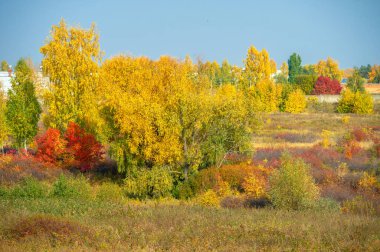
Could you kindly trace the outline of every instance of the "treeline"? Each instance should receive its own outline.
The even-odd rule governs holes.
[[[71,162],[83,170],[90,169],[102,154],[98,144],[103,144],[111,157],[117,161],[118,171],[132,178],[142,168],[167,167],[171,171],[178,172],[186,178],[202,167],[219,166],[228,153],[249,151],[252,133],[259,122],[258,113],[282,111],[293,113],[304,112],[307,102],[304,94],[340,93],[342,72],[335,61],[329,58],[314,65],[302,66],[300,55],[292,54],[287,64],[282,64],[280,73],[276,73],[276,64],[265,49],[259,51],[252,45],[248,50],[243,68],[232,66],[226,61],[220,66],[215,62],[192,62],[188,57],[181,61],[165,55],[155,61],[145,57],[118,56],[102,61],[103,53],[100,48],[98,35],[94,26],[87,30],[67,26],[63,20],[58,25],[53,26],[50,39],[41,48],[43,74],[50,78],[48,83],[38,83],[31,67],[22,59],[17,63],[11,89],[6,97],[2,92],[0,102],[0,138],[2,146],[8,139],[19,148],[34,145],[39,158],[45,162]],[[341,100],[339,112],[372,113],[372,98],[361,89],[360,83],[353,81],[352,90]],[[363,99],[367,102],[357,103],[357,99]],[[355,110],[354,106],[366,106]],[[40,127],[40,134],[36,137]]]

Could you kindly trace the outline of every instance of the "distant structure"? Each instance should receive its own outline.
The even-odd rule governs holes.
[[[11,79],[14,75],[15,74],[11,71],[0,71],[0,82],[2,85],[3,90],[4,90],[6,94],[9,88],[10,90],[11,86]]]

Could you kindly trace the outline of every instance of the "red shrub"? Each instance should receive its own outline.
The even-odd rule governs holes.
[[[361,142],[359,141],[364,141],[369,139],[370,138],[369,134],[365,132],[361,129],[359,128],[357,128],[352,131],[352,134],[355,140]]]
[[[316,85],[315,83],[314,89],[312,93],[316,95],[323,94],[340,94],[342,88],[340,84],[337,80],[331,80],[330,78],[322,76],[320,76],[317,80]]]
[[[103,150],[102,146],[96,139],[92,134],[86,132],[78,125],[73,122],[70,122],[67,129],[65,134],[65,138],[67,142],[67,148],[68,152],[72,153],[77,164],[81,170],[81,171],[85,171],[93,168],[96,163],[100,160],[103,154]]]
[[[61,138],[61,135],[59,130],[57,129],[49,128],[44,134],[40,136],[36,139],[38,147],[38,152],[37,150],[36,158],[44,162],[50,163],[54,163],[62,157],[65,152],[66,142],[65,140]]]

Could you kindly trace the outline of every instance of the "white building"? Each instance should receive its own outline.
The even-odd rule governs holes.
[[[4,91],[5,91],[6,94],[9,88],[10,90],[11,86],[11,78],[13,77],[13,73],[10,74],[9,72],[5,71],[0,71],[0,82]]]

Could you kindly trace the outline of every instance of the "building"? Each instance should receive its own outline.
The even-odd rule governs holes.
[[[0,82],[4,91],[7,93],[8,89],[12,88],[11,87],[11,78],[12,78],[14,74],[12,72],[4,71],[0,71]]]

